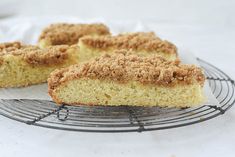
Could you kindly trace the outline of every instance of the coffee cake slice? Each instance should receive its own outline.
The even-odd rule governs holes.
[[[39,46],[42,48],[53,45],[70,45],[77,44],[77,43],[79,39],[80,38],[87,35],[95,36],[106,35],[110,35],[109,28],[103,24],[99,23],[87,24],[80,24],[60,23],[55,23],[57,24],[52,24],[44,29],[41,34],[39,38]]]
[[[126,53],[117,53],[113,55],[106,54],[89,62],[75,65],[55,71],[51,74],[48,80],[48,84],[49,94],[55,102],[59,104],[78,105],[93,105],[116,106],[124,105],[133,106],[150,106],[173,107],[191,107],[199,105],[204,101],[203,88],[205,77],[201,68],[197,67],[194,65],[186,65],[182,64],[178,61],[168,61],[163,58],[158,56],[142,57]]]
[[[77,51],[77,46],[69,46],[65,45],[49,47],[44,49],[40,49],[39,47],[35,46],[28,45],[24,45],[19,42],[12,42],[10,43],[4,43],[0,44],[0,87],[18,87],[41,83],[46,82],[49,75],[55,69],[69,66],[78,62]]]
[[[158,37],[152,32],[139,32],[135,33],[131,33],[121,34],[114,36],[86,36],[79,39],[79,58],[80,62],[85,61],[86,61],[92,58],[97,57],[105,53],[107,53],[111,54],[116,50],[128,50],[135,52],[137,55],[142,56],[147,56],[155,54],[159,55],[163,57],[168,60],[175,60],[177,57],[177,50],[176,46],[169,42],[164,40],[162,40]]]

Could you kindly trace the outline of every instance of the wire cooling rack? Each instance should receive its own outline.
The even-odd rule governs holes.
[[[212,104],[206,104],[202,106],[194,108],[183,108],[185,109],[173,108],[147,107],[132,107],[124,106],[114,107],[92,106],[65,106],[67,105],[58,106],[54,103],[50,101],[32,100],[0,100],[0,114],[11,119],[31,125],[63,130],[91,132],[138,132],[154,130],[166,129],[185,126],[205,121],[223,114],[235,103],[234,85],[234,81],[227,75],[225,73],[214,66],[200,59],[197,59],[204,70],[211,89],[216,98],[220,103],[219,107]]]

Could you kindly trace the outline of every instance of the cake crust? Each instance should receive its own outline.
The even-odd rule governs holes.
[[[109,28],[103,24],[99,23],[89,24],[76,24],[62,23],[58,23],[56,24],[52,24],[44,29],[41,34],[38,41],[45,40],[51,44],[49,45],[60,45],[64,44],[68,45],[72,45],[77,43],[79,39],[80,38],[86,35],[110,35]]]
[[[96,36],[98,37],[87,36],[80,38],[79,42],[81,42],[87,46],[96,49],[100,49],[101,51],[105,51],[109,49],[114,49],[121,50],[119,49],[134,50],[139,51],[154,52],[152,51],[162,52],[170,54],[177,54],[177,50],[176,46],[168,41],[164,40],[162,40],[153,33],[155,32],[136,32],[138,33],[134,33],[120,34],[116,36]]]
[[[170,87],[180,84],[192,84],[196,82],[203,86],[205,79],[202,69],[193,65],[186,65],[180,64],[179,60],[173,61],[168,61],[163,58],[158,56],[144,57],[139,57],[135,55],[131,54],[126,51],[118,51],[115,55],[110,55],[106,54],[89,62],[83,64],[70,66],[70,67],[59,70],[54,71],[50,76],[48,80],[49,88],[49,94],[54,89],[62,84],[67,81],[79,78],[84,78],[104,80],[110,80],[121,83],[125,83],[129,81],[134,81],[139,82],[142,84],[151,84]]]

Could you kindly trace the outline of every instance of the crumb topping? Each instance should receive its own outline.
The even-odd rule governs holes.
[[[9,52],[17,50],[21,48],[22,46],[20,42],[7,42],[5,43],[0,43],[0,55],[3,55]]]
[[[100,23],[94,24],[73,24],[63,23],[59,23],[57,24],[52,24],[44,29],[42,33],[39,38],[39,40],[45,39],[49,41],[51,44],[52,45],[60,45],[64,44],[69,45],[77,44],[77,43],[79,39],[80,38],[86,35],[110,35],[109,28],[103,24],[98,24]]]
[[[202,69],[193,65],[185,65],[180,63],[179,60],[173,61],[168,61],[161,57],[156,55],[147,57],[139,57],[135,55],[123,52],[112,55],[106,54],[89,62],[81,64],[75,65],[53,72],[48,80],[50,89],[53,89],[61,84],[61,83],[78,78],[85,78],[106,80],[108,79],[119,82],[137,81],[143,84],[154,84],[166,86],[170,86],[175,85],[179,83],[187,84],[191,84],[197,82],[202,86],[203,86],[205,79]]]
[[[11,43],[4,43],[0,44],[0,60],[4,61],[4,56],[7,55],[21,56],[23,60],[25,60],[28,64],[33,65],[54,65],[59,64],[63,62],[68,58],[68,54],[67,50],[70,48],[74,47],[75,49],[75,46],[60,45],[61,46],[52,46],[45,49],[40,49],[39,47],[30,45],[24,45],[19,42],[13,42]]]
[[[162,40],[156,36],[153,32],[137,32],[139,33],[134,33],[120,34],[116,36],[99,36],[95,37],[89,36],[82,37],[79,41],[80,41],[84,44],[90,46],[88,47],[97,48],[103,50],[112,49],[112,48],[120,50],[121,49],[133,50],[142,51],[152,52],[152,51],[156,52],[160,52],[172,54],[176,54],[177,50],[176,46],[169,42],[165,40]]]

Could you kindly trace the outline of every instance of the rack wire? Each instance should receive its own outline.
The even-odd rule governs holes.
[[[213,118],[223,114],[230,108],[231,108],[235,101],[234,86],[234,81],[222,71],[214,66],[198,58],[198,61],[204,70],[211,89],[220,104],[216,106],[213,104],[204,104],[203,106],[192,108],[171,108],[149,107],[135,107],[121,106],[117,107],[91,106],[65,106],[67,105],[57,106],[53,101],[31,100],[0,100],[0,114],[11,119],[30,125],[56,129],[72,131],[95,132],[138,132],[156,130],[175,128],[202,122]]]

